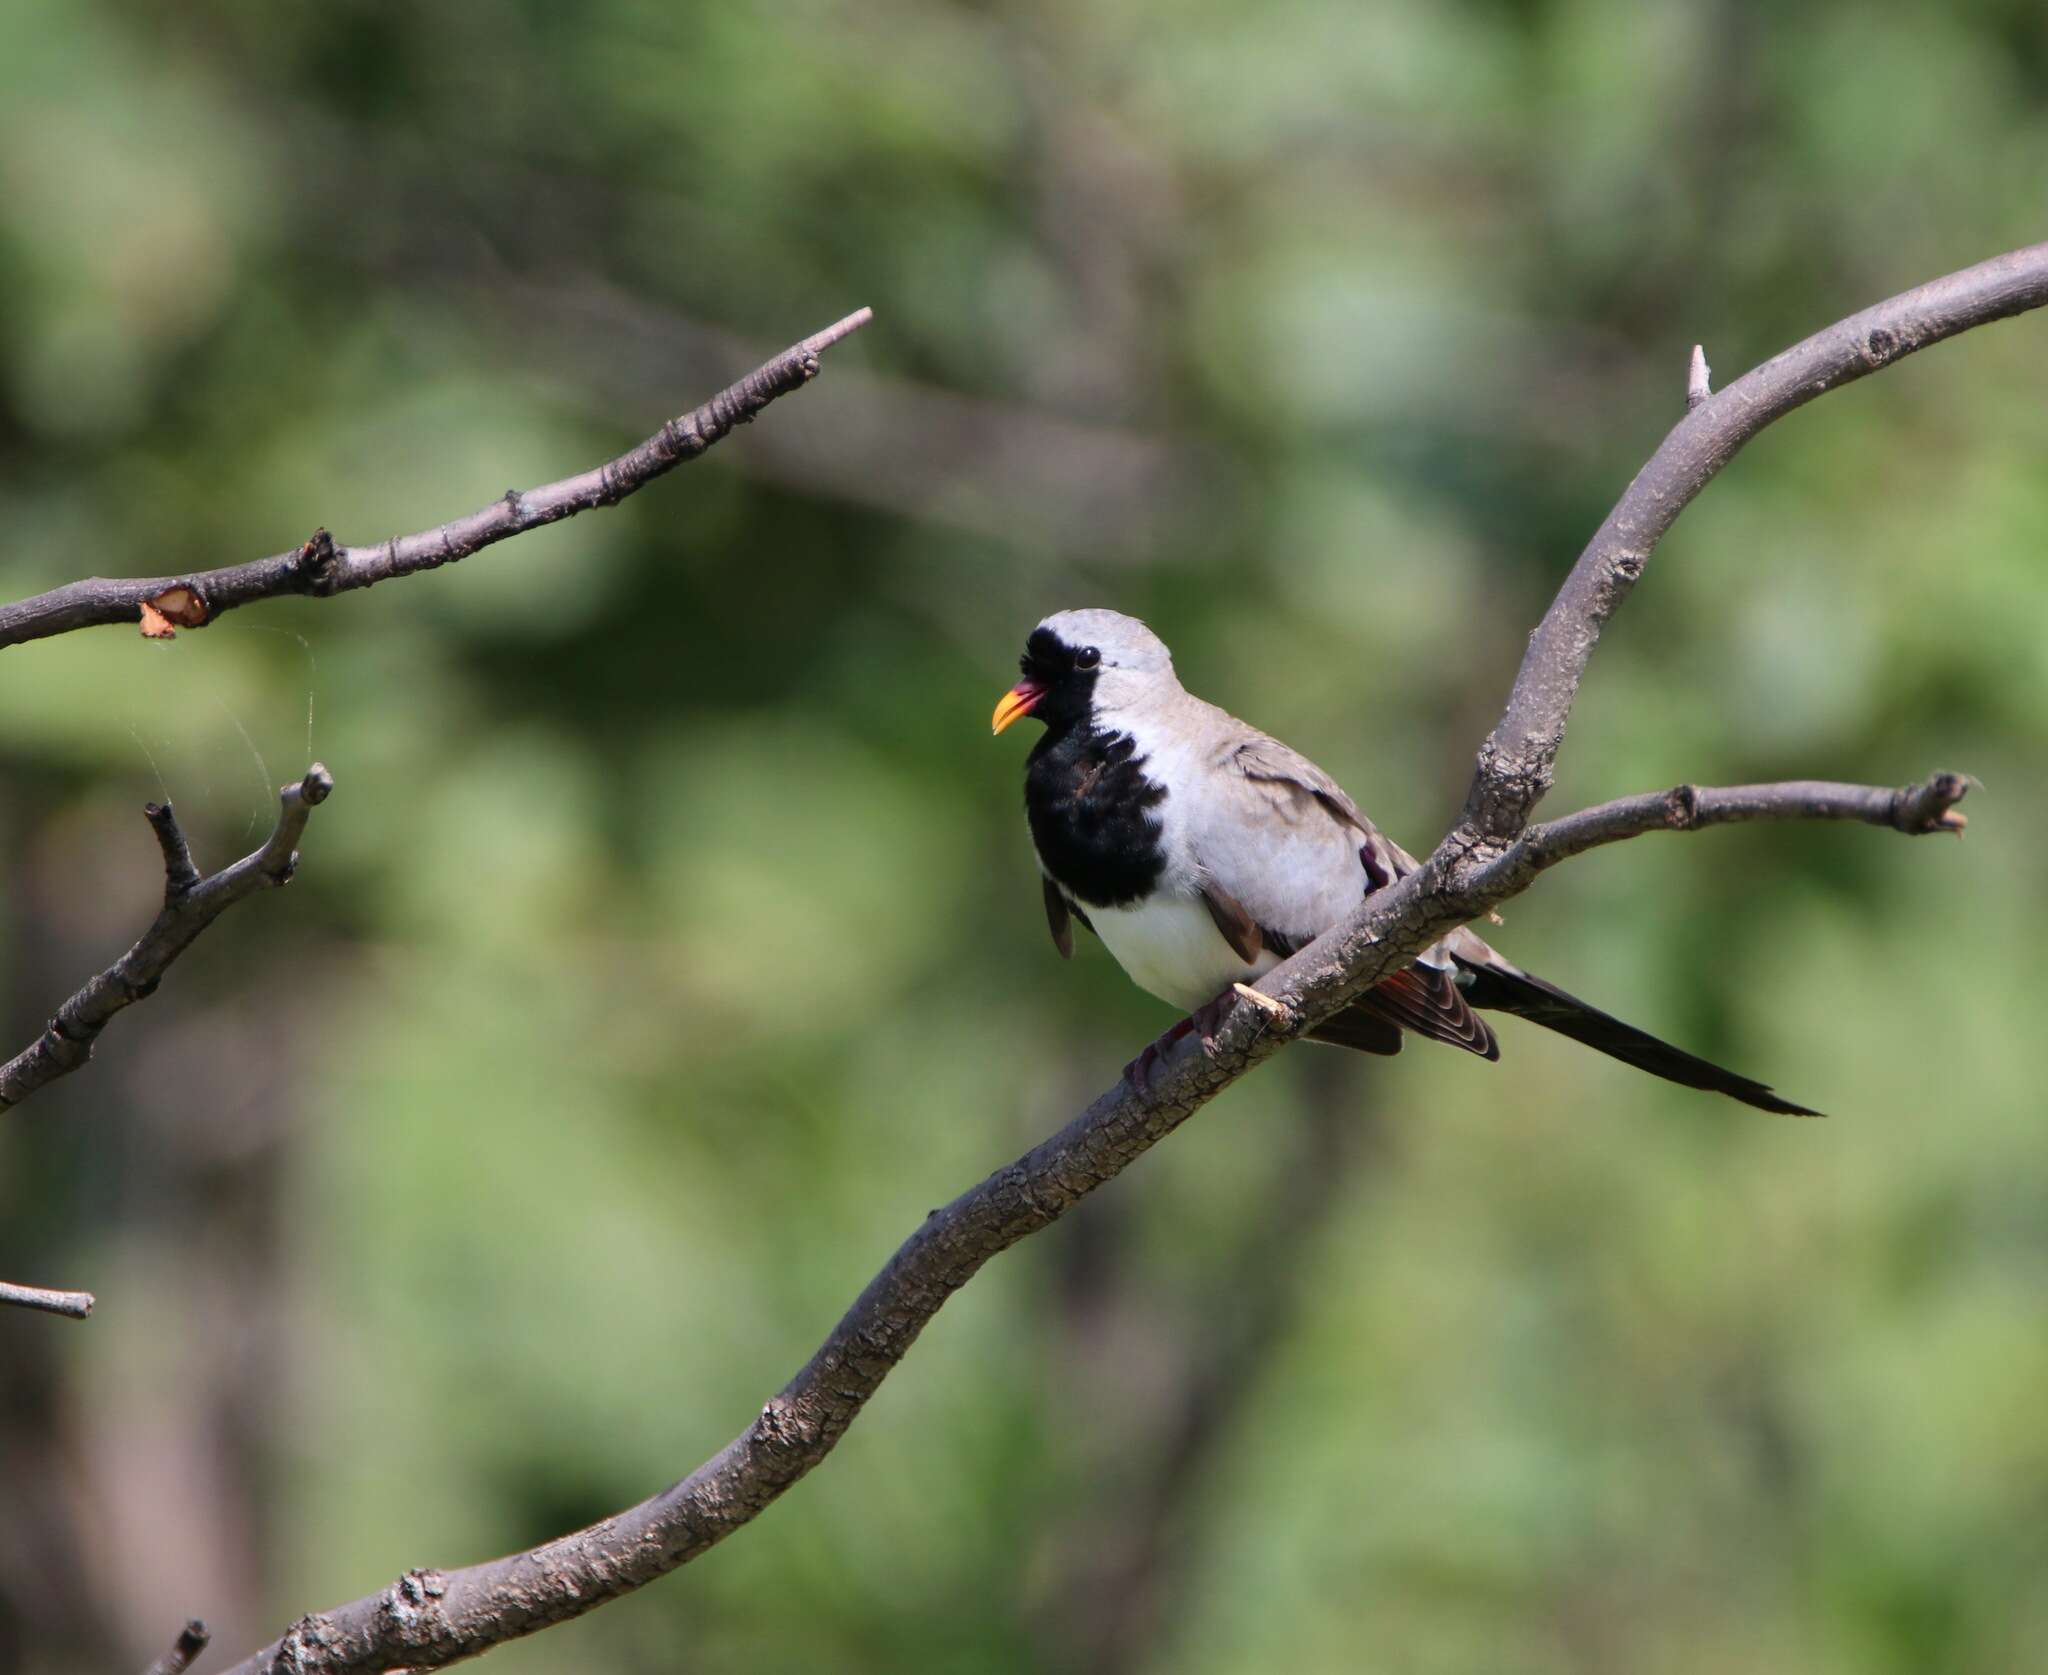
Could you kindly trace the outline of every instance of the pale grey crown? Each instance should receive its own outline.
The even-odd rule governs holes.
[[[1172,673],[1172,659],[1167,647],[1141,620],[1110,610],[1091,608],[1058,612],[1044,619],[1039,626],[1055,634],[1066,645],[1076,649],[1091,646],[1099,650],[1104,667],[1145,674]]]

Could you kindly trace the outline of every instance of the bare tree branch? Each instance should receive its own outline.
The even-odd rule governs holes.
[[[297,845],[313,809],[330,795],[334,782],[326,767],[315,762],[301,780],[280,788],[280,813],[274,829],[261,847],[210,877],[200,878],[170,804],[147,804],[145,811],[163,852],[166,871],[165,904],[148,930],[118,961],[91,979],[62,1004],[40,1038],[0,1068],[0,1111],[17,1105],[52,1081],[88,1062],[97,1036],[121,1009],[152,994],[173,961],[226,909],[263,888],[288,883],[298,862]]]
[[[174,576],[81,580],[0,608],[0,648],[91,625],[141,621],[145,632],[161,638],[175,626],[199,627],[238,605],[293,593],[326,597],[452,563],[503,540],[591,509],[613,505],[674,467],[697,457],[774,401],[817,376],[820,354],[869,322],[872,310],[863,308],[788,349],[625,453],[589,471],[525,491],[514,490],[482,509],[438,526],[368,547],[338,546],[323,528],[296,550],[234,566]]]
[[[1265,975],[1255,987],[1267,1000],[1234,1006],[1208,1042],[1190,1034],[1167,1046],[1142,1091],[1125,1079],[1049,1139],[930,1216],[893,1254],[810,1360],[736,1440],[678,1484],[614,1517],[529,1551],[454,1571],[411,1570],[382,1592],[298,1621],[282,1639],[237,1665],[230,1675],[319,1675],[445,1665],[589,1610],[689,1561],[754,1517],[827,1455],[939,1308],[989,1260],[1102,1186],[1246,1072],[1449,931],[1516,893],[1549,861],[1629,833],[1671,827],[1672,793],[1589,811],[1530,835],[1513,863],[1506,857],[1544,788],[1593,639],[1638,577],[1651,546],[1714,471],[1763,425],[1819,393],[1944,336],[2048,301],[2048,244],[1954,275],[1860,314],[1763,366],[1689,415],[1634,482],[1566,581],[1531,643],[1500,725],[1485,747],[1463,819],[1418,871],[1370,895],[1351,917]],[[1758,817],[1855,818],[1917,830],[1944,829],[1963,782],[1943,775],[1907,792],[1843,786],[1773,787],[1693,795],[1689,825]]]
[[[1481,750],[1455,839],[1457,851],[1502,847],[1516,836],[1549,786],[1572,702],[1600,630],[1638,581],[1659,541],[1685,507],[1739,449],[1767,425],[1807,402],[1959,332],[2032,309],[2048,300],[2048,243],[2001,256],[1890,299],[1827,328],[1756,368],[1689,412],[1664,440],[1589,542],[1533,635],[1505,712]]]
[[[83,1319],[89,1316],[95,1304],[93,1293],[45,1289],[0,1282],[0,1305],[10,1305],[39,1310],[76,1319]]]
[[[1526,829],[1520,838],[1474,876],[1486,888],[1511,880],[1518,888],[1550,866],[1590,849],[1655,831],[1691,831],[1714,825],[1757,820],[1814,820],[1859,821],[1917,836],[1943,832],[1961,835],[1968,821],[1956,807],[1971,786],[1967,776],[1943,771],[1918,784],[1890,789],[1821,781],[1795,781],[1724,788],[1706,788],[1688,784],[1605,803]]]
[[[191,1664],[208,1645],[210,1634],[204,1622],[194,1618],[183,1629],[171,1649],[153,1662],[144,1675],[184,1675]]]

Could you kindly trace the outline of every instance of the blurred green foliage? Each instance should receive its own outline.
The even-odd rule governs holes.
[[[1443,828],[1549,589],[1679,408],[1694,340],[1725,377],[1879,296],[2039,236],[2048,168],[2048,14],[2015,0],[1932,6],[1556,3],[650,6],[9,3],[0,15],[0,566],[8,598],[87,574],[156,573],[421,527],[614,453],[761,356],[865,302],[878,321],[747,433],[630,502],[372,594],[256,606],[165,646],[104,628],[0,654],[4,991],[16,1043],[146,921],[158,878],[137,802],[169,792],[211,865],[252,844],[278,784],[318,754],[338,776],[290,892],[237,909],[76,1076],[5,1122],[0,1247],[8,1279],[98,1290],[91,1324],[0,1320],[0,1661],[36,1674],[151,1656],[195,1612],[234,1654],[401,1571],[521,1547],[649,1493],[734,1435],[922,1214],[1052,1129],[1168,1020],[1091,946],[1064,968],[1047,943],[1018,806],[1020,738],[984,732],[1025,630],[1048,609],[1104,602],[1151,620],[1192,686],[1310,751],[1411,847]],[[2048,627],[2047,321],[1977,332],[1802,411],[1745,453],[1685,519],[1594,659],[1552,806],[1690,779],[1983,777],[1963,845],[1856,830],[1737,830],[1604,852],[1545,878],[1500,938],[1528,966],[1837,1115],[1825,1125],[1763,1120],[1511,1025],[1500,1067],[1422,1049],[1381,1065],[1292,1052],[956,1299],[825,1468],[726,1548],[640,1596],[495,1657],[508,1670],[2010,1672],[2048,1635],[2048,1177],[2039,1136]]]

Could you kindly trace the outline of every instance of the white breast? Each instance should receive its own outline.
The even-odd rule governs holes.
[[[1200,897],[1162,890],[1129,908],[1090,907],[1085,910],[1099,937],[1133,983],[1189,1013],[1209,1001],[1234,982],[1249,982],[1278,963],[1273,953],[1262,951],[1255,964],[1247,965],[1232,951]]]

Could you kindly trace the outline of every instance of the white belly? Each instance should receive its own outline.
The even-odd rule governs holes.
[[[1279,962],[1273,954],[1262,950],[1256,963],[1246,965],[1227,942],[1200,898],[1161,893],[1129,908],[1090,907],[1085,910],[1100,939],[1135,984],[1189,1013],[1217,996],[1233,982],[1249,982]]]

